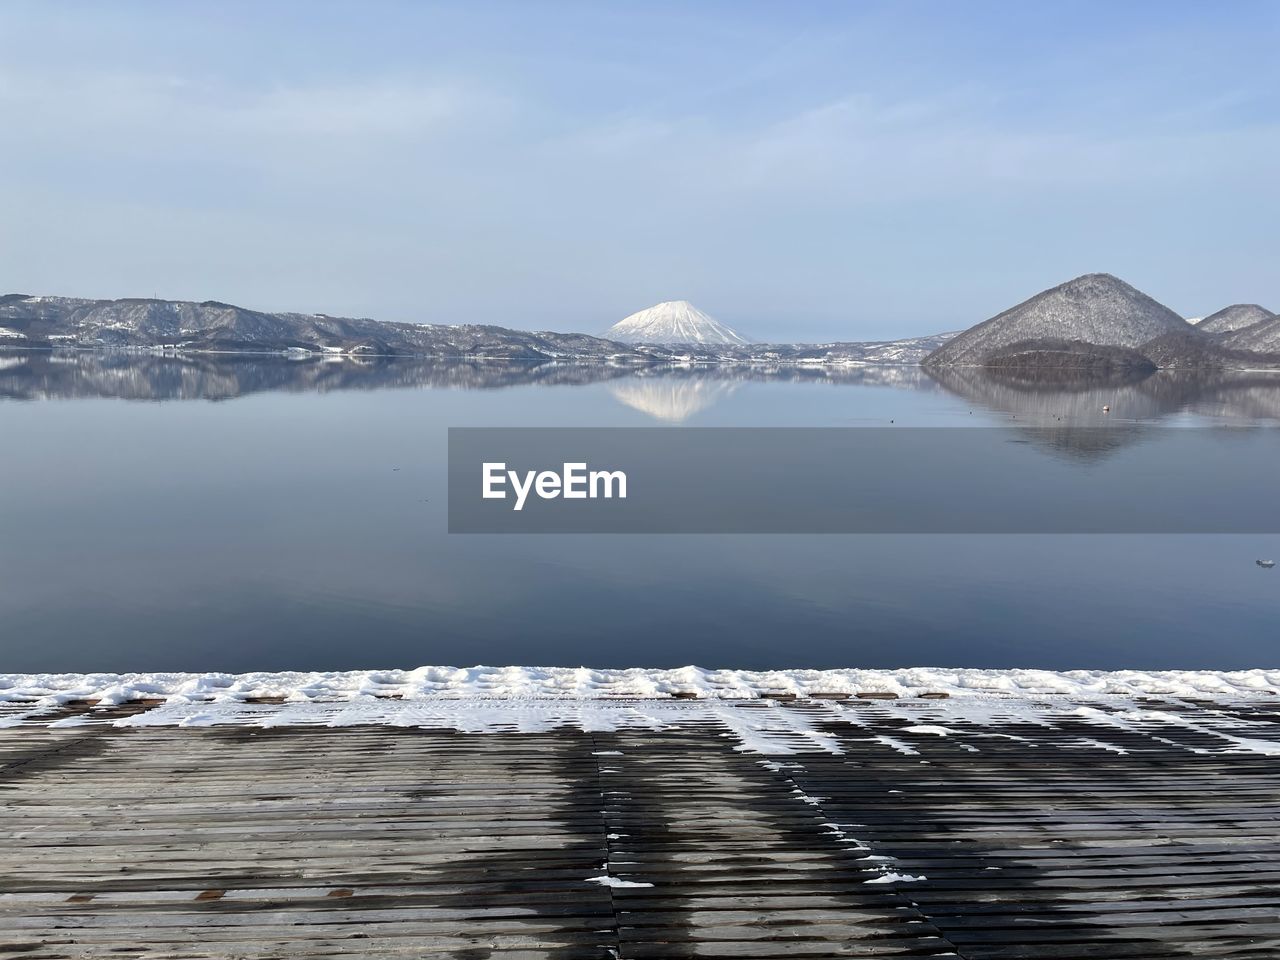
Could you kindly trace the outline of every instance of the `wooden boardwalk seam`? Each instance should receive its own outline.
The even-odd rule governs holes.
[[[1058,715],[1051,725],[1026,717],[980,727],[950,716],[944,736],[878,701],[833,706],[803,701],[766,706],[761,718],[796,710],[796,730],[820,731],[830,749],[815,749],[812,732],[795,734],[793,755],[749,753],[723,725],[467,734],[391,726],[50,727],[47,722],[0,728],[0,959],[203,957],[715,958],[925,957],[1173,960],[1280,957],[1280,757],[1234,749],[1196,724],[1106,731],[1103,750],[1097,723]],[[1280,716],[1272,704],[1169,704],[1161,708],[1245,725],[1250,739],[1280,741]],[[69,707],[108,720],[141,708]],[[879,883],[888,873],[921,880]]]

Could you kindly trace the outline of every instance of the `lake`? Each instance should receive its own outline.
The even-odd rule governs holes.
[[[915,368],[627,368],[74,354],[0,354],[0,625],[0,672],[309,670],[475,663],[600,666],[841,667],[1245,668],[1280,665],[1280,570],[1260,569],[1254,559],[1280,555],[1277,535],[451,535],[446,532],[446,436],[450,426],[844,426],[1025,426],[1047,456],[1105,457],[1108,452],[1074,450],[1071,427],[1115,425],[1115,447],[1139,452],[1148,432],[1194,425],[1280,425],[1280,375],[1161,372],[1134,384],[1029,386],[958,369],[936,379]],[[1067,457],[1060,469],[1080,469],[1081,457]]]

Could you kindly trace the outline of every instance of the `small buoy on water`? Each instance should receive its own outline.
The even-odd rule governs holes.
[[[1102,409],[1103,413],[1109,413],[1111,409],[1109,405],[1104,405]]]

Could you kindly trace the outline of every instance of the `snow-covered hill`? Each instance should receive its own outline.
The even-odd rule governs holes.
[[[1247,328],[1275,318],[1275,314],[1257,304],[1233,304],[1201,320],[1197,328],[1209,333],[1229,333]]]
[[[1280,316],[1273,317],[1229,333],[1222,340],[1223,345],[1231,349],[1271,354],[1280,353]]]
[[[960,334],[928,357],[928,364],[982,364],[997,351],[1015,344],[1076,342],[1101,346],[1135,348],[1164,335],[1175,334],[1196,335],[1197,329],[1171,310],[1128,284],[1109,274],[1088,274],[1047,290]]]
[[[686,300],[663,302],[635,313],[614,324],[605,334],[606,338],[626,343],[742,345],[750,343],[749,339],[709,315]]]
[[[657,307],[634,316],[667,317],[666,327],[636,323],[641,332],[634,337],[612,336],[608,339],[573,333],[533,332],[495,326],[392,323],[315,314],[261,312],[215,301],[198,302],[136,299],[102,300],[14,294],[0,296],[0,347],[161,348],[178,353],[307,353],[321,355],[392,355],[454,359],[605,362],[625,364],[678,361],[789,364],[914,364],[951,336],[947,334],[883,342],[836,342],[821,344],[755,344],[690,305],[664,312]]]
[[[95,348],[165,347],[181,351],[253,352],[309,351],[324,354],[402,355],[522,360],[574,359],[646,362],[655,359],[654,350],[620,347],[618,343],[580,334],[524,331],[494,326],[391,323],[364,318],[342,318],[322,314],[270,313],[214,301],[195,302],[148,299],[94,300],[75,298],[13,294],[0,297],[0,328],[6,331],[5,345],[12,341],[32,346],[69,346]]]

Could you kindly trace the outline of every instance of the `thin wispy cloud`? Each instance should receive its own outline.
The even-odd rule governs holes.
[[[190,138],[210,139],[229,134],[265,139],[299,137],[360,142],[411,139],[461,131],[501,112],[506,107],[503,97],[447,80],[378,75],[344,83],[282,84],[250,89],[202,76],[80,70],[20,73],[0,66],[0,100],[7,118],[21,125],[10,135],[71,136],[88,132],[119,140],[143,133],[162,133],[180,141]]]

